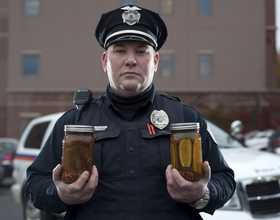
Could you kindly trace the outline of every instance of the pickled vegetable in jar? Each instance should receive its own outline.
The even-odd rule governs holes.
[[[84,171],[88,171],[91,175],[93,165],[94,143],[93,133],[94,131],[94,127],[85,125],[65,125],[64,130],[65,133],[63,141],[62,154],[62,180],[66,183],[71,183],[75,182]],[[89,181],[90,175],[88,179]]]
[[[199,131],[199,123],[176,123],[170,125],[171,134],[170,139],[171,161],[172,167],[178,170],[181,176],[185,179],[189,181],[196,181],[202,178],[203,173],[202,169],[202,156],[201,139]]]

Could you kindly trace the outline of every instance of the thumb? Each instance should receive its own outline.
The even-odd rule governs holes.
[[[55,182],[61,180],[62,169],[62,165],[60,164],[58,164],[53,170],[53,181]]]
[[[205,179],[208,183],[211,177],[211,168],[208,161],[205,161],[203,164],[203,179]]]

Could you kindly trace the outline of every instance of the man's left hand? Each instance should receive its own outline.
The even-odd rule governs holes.
[[[171,197],[175,200],[179,202],[188,203],[192,203],[197,200],[203,197],[206,191],[207,185],[210,179],[211,175],[211,169],[208,162],[206,160],[203,164],[203,176],[200,180],[193,182],[185,180],[179,173],[176,169],[172,169],[172,166],[170,165],[167,167],[166,172],[167,185],[167,189]]]

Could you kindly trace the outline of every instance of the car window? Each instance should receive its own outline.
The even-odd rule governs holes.
[[[8,150],[16,150],[17,146],[17,144],[12,142],[8,142],[4,141],[5,142],[0,142],[0,149],[1,151]]]
[[[233,148],[244,147],[238,140],[233,137],[228,133],[213,123],[209,121],[207,121],[209,127],[214,137],[220,148]]]
[[[30,132],[24,144],[25,148],[40,149],[41,144],[46,130],[50,122],[49,121],[47,122],[40,123],[34,126],[33,127]]]

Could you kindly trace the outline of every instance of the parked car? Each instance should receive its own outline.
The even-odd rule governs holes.
[[[269,151],[275,153],[280,154],[280,125],[277,130],[274,133],[269,139],[269,145],[267,149],[267,151]]]
[[[2,179],[0,176],[0,182],[6,177],[11,177],[13,170],[13,161],[18,144],[18,140],[17,139],[9,138],[0,138],[0,162],[2,169],[3,167],[3,172]]]
[[[235,172],[235,177],[237,184],[237,188],[231,200],[222,208],[216,211],[213,217],[205,213],[200,213],[205,220],[211,219],[220,220],[228,219],[227,220],[233,219],[252,220],[262,218],[273,220],[280,219],[280,156],[269,152],[258,151],[247,148],[235,138],[212,122],[208,121],[208,125],[220,147],[222,153],[229,164]],[[14,175],[15,183],[11,188],[14,199],[19,203],[23,205],[24,215],[24,219],[45,219],[44,213],[34,208],[23,195],[23,186],[26,180],[26,169],[36,157],[49,135],[55,123],[62,113],[58,113],[37,118],[31,121],[21,137],[14,162]]]
[[[269,143],[269,138],[273,135],[275,131],[272,129],[267,129],[269,130],[259,131],[255,133],[256,134],[250,136],[245,139],[245,145],[251,148],[259,150],[266,150],[267,147],[268,149]]]
[[[63,215],[47,215],[43,212],[37,209],[32,206],[24,195],[23,186],[26,180],[26,170],[28,166],[32,163],[40,151],[49,135],[57,120],[63,113],[57,113],[49,115],[40,117],[33,120],[29,123],[22,135],[20,139],[19,144],[14,161],[14,170],[13,177],[16,183],[11,186],[11,191],[14,198],[17,203],[23,205],[23,220],[42,220],[63,219]]]

